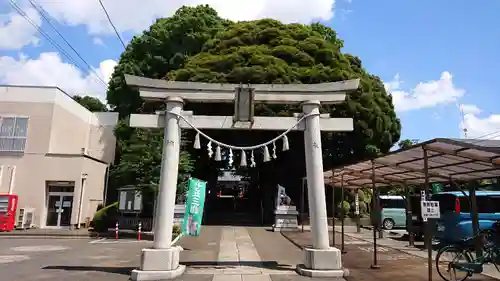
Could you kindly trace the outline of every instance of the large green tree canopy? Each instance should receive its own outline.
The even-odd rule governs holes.
[[[108,111],[108,109],[105,104],[104,104],[97,98],[89,96],[82,96],[76,95],[72,97],[72,98],[81,105],[88,109],[89,111],[96,112],[104,112]]]
[[[154,78],[187,81],[227,83],[295,83],[310,84],[360,78],[361,84],[360,89],[348,95],[346,102],[340,105],[322,107],[323,112],[329,112],[332,117],[354,117],[355,132],[325,134],[323,144],[325,163],[330,166],[358,160],[388,151],[400,138],[401,124],[395,113],[391,97],[386,92],[380,78],[367,72],[357,56],[342,53],[343,41],[338,38],[334,30],[318,23],[309,25],[295,24],[285,24],[269,19],[236,23],[221,19],[214,10],[207,6],[182,7],[172,17],[159,20],[140,36],[134,38],[122,55],[111,80],[107,98],[110,105],[124,118],[133,112],[150,112],[157,108],[144,103],[137,92],[125,85],[123,75],[130,74]],[[261,132],[252,132],[252,135],[228,133],[225,139],[236,145],[253,144],[272,136]],[[188,104],[187,107],[199,114],[232,115],[232,105],[200,105]],[[256,109],[256,115],[289,115],[301,109],[290,106],[260,105]],[[132,138],[136,131],[122,126],[117,132],[117,137],[122,140]],[[293,149],[294,154],[303,154],[303,146]],[[127,153],[123,146],[119,151]],[[304,156],[296,156],[296,161]],[[286,166],[293,163],[281,163]],[[122,146],[130,145],[121,142]]]

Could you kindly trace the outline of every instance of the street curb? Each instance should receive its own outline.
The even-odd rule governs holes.
[[[111,238],[115,239],[116,234],[113,230],[108,232],[99,233],[95,232],[90,232],[87,234],[69,234],[61,233],[57,234],[37,233],[14,233],[4,234],[0,235],[0,240],[3,239],[83,239],[87,239],[89,240],[94,239],[107,238]],[[119,239],[124,238],[130,238],[137,239],[137,232],[119,232],[118,235]],[[153,241],[154,234],[146,233],[141,233],[141,240]]]
[[[80,235],[72,235],[74,236],[67,235],[63,236],[59,235],[18,235],[12,234],[14,235],[2,235],[0,236],[0,240],[5,239],[67,239],[82,240],[86,240],[98,238],[99,237],[95,237]]]
[[[91,239],[102,238],[115,237],[115,232],[105,232],[101,233],[95,232],[88,232],[88,234],[54,233],[18,233],[13,232],[0,235],[0,239],[5,238],[53,238],[66,239],[64,238],[73,239]],[[137,237],[137,234],[133,235],[125,232],[119,232],[119,236],[125,236],[127,237],[132,236]],[[143,234],[142,236],[147,237],[147,234]]]

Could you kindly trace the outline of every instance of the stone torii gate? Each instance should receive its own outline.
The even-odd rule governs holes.
[[[175,82],[125,75],[127,85],[139,89],[141,97],[146,100],[164,102],[167,108],[163,113],[151,114],[132,114],[130,118],[130,126],[144,128],[164,128],[164,138],[159,191],[157,201],[155,232],[153,248],[142,249],[140,268],[132,272],[131,280],[149,280],[172,279],[184,273],[185,266],[179,264],[180,247],[171,246],[180,148],[180,129],[190,129],[194,127],[199,129],[246,130],[263,130],[284,131],[292,129],[304,131],[309,210],[313,240],[313,247],[304,249],[304,264],[297,265],[297,272],[302,275],[318,277],[344,277],[340,250],[329,245],[329,238],[326,207],[321,138],[321,131],[353,131],[353,122],[352,118],[330,118],[329,114],[319,114],[319,104],[335,104],[344,102],[346,93],[359,87],[359,79],[338,82],[306,85],[302,84],[266,85],[262,84],[245,86],[233,84],[220,84],[185,82]],[[200,116],[183,110],[184,101],[206,103],[235,103],[235,116]],[[254,103],[289,104],[302,104],[303,114],[292,117],[273,117],[253,116]]]

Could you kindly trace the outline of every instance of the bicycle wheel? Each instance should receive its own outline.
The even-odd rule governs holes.
[[[468,271],[452,268],[452,263],[472,263],[473,260],[472,255],[468,250],[464,249],[454,246],[446,246],[440,250],[437,254],[436,259],[436,269],[439,275],[443,280],[448,281],[463,281],[467,279],[471,275]]]

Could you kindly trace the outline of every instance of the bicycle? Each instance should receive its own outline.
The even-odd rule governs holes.
[[[436,256],[436,268],[439,275],[444,281],[463,281],[475,274],[479,274],[483,272],[483,266],[491,262],[500,273],[500,256],[500,231],[496,231],[500,229],[500,222],[496,222],[492,229],[482,230],[476,236],[451,245],[446,246],[440,249]],[[483,253],[481,256],[476,256],[471,250],[478,241],[481,242]],[[455,254],[455,257],[450,260],[443,261],[445,253]],[[443,274],[441,264],[447,264],[445,273],[450,277],[449,279]],[[457,273],[464,275],[461,277],[457,277]]]

